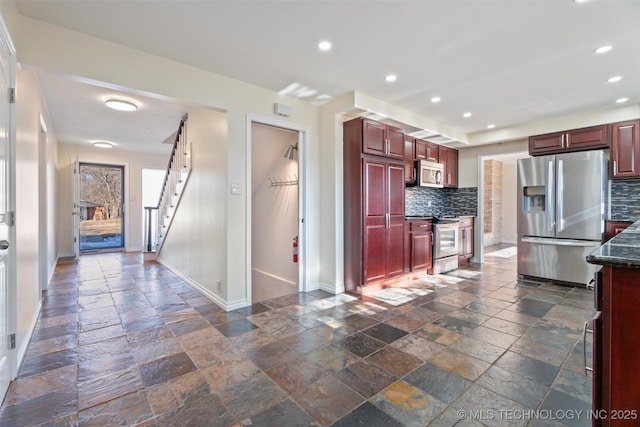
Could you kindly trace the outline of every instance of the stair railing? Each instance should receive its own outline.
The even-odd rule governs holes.
[[[174,142],[158,202],[156,206],[145,206],[145,227],[146,231],[145,242],[145,248],[147,252],[159,253],[181,197],[183,189],[191,169],[191,147],[187,140],[187,114],[181,120]]]

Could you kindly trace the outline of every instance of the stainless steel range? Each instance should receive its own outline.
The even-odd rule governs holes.
[[[433,267],[434,274],[441,274],[458,268],[458,238],[459,228],[458,219],[452,219],[434,218],[434,225]]]

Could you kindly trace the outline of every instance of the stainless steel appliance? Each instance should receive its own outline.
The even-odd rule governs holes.
[[[427,187],[442,188],[443,186],[443,172],[444,166],[443,164],[422,160],[416,160],[417,180],[417,186]]]
[[[603,238],[606,201],[607,175],[607,159],[603,150],[597,150],[536,157],[518,160],[518,274],[566,282],[586,284],[593,278],[596,266],[587,263],[584,257],[600,245]]]
[[[434,218],[434,238],[433,261],[433,270],[434,274],[441,274],[458,268],[458,240],[459,226],[457,219],[444,219]]]

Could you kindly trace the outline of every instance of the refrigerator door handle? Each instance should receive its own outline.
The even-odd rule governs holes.
[[[561,239],[543,238],[528,237],[524,237],[520,240],[525,243],[539,244],[559,246],[589,247],[592,247],[600,242],[592,241],[570,240]]]
[[[562,232],[564,228],[564,221],[565,221],[563,213],[564,211],[564,202],[563,198],[564,192],[564,183],[563,164],[563,160],[558,160],[557,193],[558,193],[557,198],[557,233]]]
[[[547,189],[548,197],[546,202],[547,206],[548,222],[548,231],[555,234],[554,232],[555,224],[555,190],[554,192],[555,184],[555,156],[549,160],[548,165],[548,172]]]

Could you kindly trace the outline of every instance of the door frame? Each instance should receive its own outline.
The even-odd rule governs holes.
[[[252,192],[252,127],[253,123],[272,126],[298,132],[298,234],[299,238],[298,257],[299,264],[298,273],[298,292],[304,292],[312,290],[308,279],[308,270],[306,265],[309,243],[307,237],[309,235],[308,224],[305,220],[306,214],[306,208],[309,204],[307,199],[310,193],[308,190],[307,167],[309,160],[310,129],[305,126],[266,117],[248,114],[246,124],[246,184],[246,201],[247,205],[246,226],[246,281],[245,285],[248,305],[252,304],[252,209],[252,201],[250,196]]]
[[[8,239],[11,243],[6,256],[7,279],[8,279],[6,296],[7,300],[6,315],[7,332],[15,335],[18,328],[17,321],[18,304],[17,291],[17,279],[16,272],[17,268],[16,251],[16,226],[9,221],[8,232]],[[16,102],[8,104],[8,118],[7,151],[5,176],[7,189],[6,210],[9,215],[15,215],[16,199],[15,188],[16,166],[15,158],[16,150]],[[2,51],[3,61],[6,60],[7,86],[11,88],[16,88],[16,74],[17,66],[16,51],[3,18],[0,15],[0,47]],[[17,376],[18,366],[18,345],[13,349],[8,349],[8,358],[10,379],[14,380]],[[4,399],[4,390],[0,390],[0,398]]]
[[[484,263],[484,160],[496,159],[496,157],[507,155],[516,155],[525,154],[529,156],[528,152],[524,149],[518,149],[514,148],[509,150],[501,152],[491,152],[480,154],[478,156],[478,175],[477,179],[478,184],[477,209],[477,215],[476,222],[474,226],[474,254],[472,262]]]

